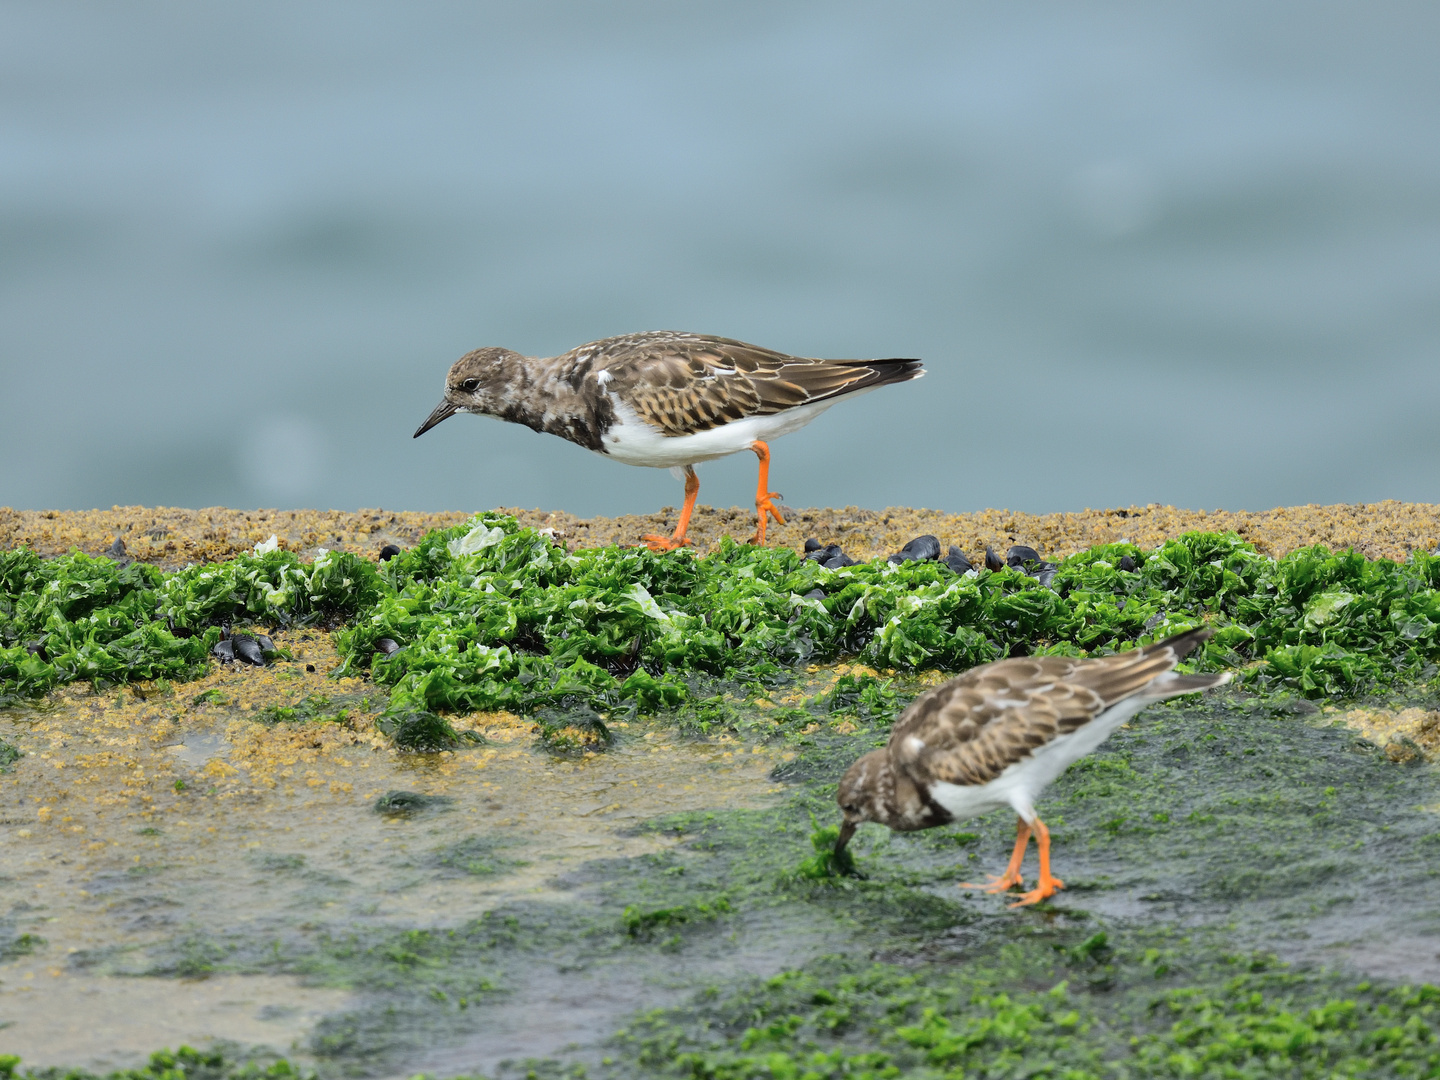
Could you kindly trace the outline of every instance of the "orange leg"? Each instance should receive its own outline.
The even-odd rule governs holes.
[[[1018,901],[1010,906],[1016,907],[1034,904],[1049,897],[1065,887],[1063,882],[1052,875],[1050,864],[1050,840],[1048,830],[1042,821],[1037,817],[1032,826],[1036,835],[1040,867],[1040,874],[1036,889],[1023,894]]]
[[[768,512],[780,524],[786,523],[772,500],[782,498],[781,494],[768,491],[768,475],[770,456],[768,445],[762,441],[755,441],[751,447],[759,459],[759,468],[756,501],[758,519],[757,530],[749,542],[756,545],[764,546]]]
[[[647,535],[643,537],[651,551],[666,551],[673,550],[689,543],[685,536],[693,511],[699,488],[698,478],[692,466],[686,466],[685,479],[685,500],[676,530],[672,537]]]
[[[1016,840],[1012,855],[1006,870],[1001,876],[995,877],[983,885],[967,883],[960,883],[960,888],[973,888],[992,893],[1002,892],[1014,887],[1023,887],[1023,880],[1021,874],[1021,866],[1031,832],[1030,828],[1024,820],[1017,817],[1017,827]]]

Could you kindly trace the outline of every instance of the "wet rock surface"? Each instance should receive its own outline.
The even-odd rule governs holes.
[[[573,715],[532,721],[500,714],[451,719],[487,740],[440,754],[403,754],[374,733],[375,692],[363,679],[326,680],[336,660],[323,633],[279,635],[280,658],[263,668],[226,664],[195,685],[59,692],[44,708],[5,710],[0,721],[25,756],[0,781],[9,811],[1,891],[11,941],[38,941],[0,961],[0,1019],[12,1047],[33,1063],[138,1062],[112,1047],[203,1042],[206,1032],[270,1046],[327,1074],[525,1076],[524,1057],[586,1065],[597,1076],[658,1076],[612,1037],[658,1007],[670,1032],[724,1030],[720,1017],[777,972],[820,982],[881,962],[922,981],[960,970],[999,987],[1069,980],[1079,1008],[1119,1008],[1131,993],[1235,978],[1231,956],[1255,953],[1337,970],[1382,985],[1440,980],[1426,928],[1439,913],[1429,891],[1440,781],[1429,759],[1440,747],[1440,700],[1431,695],[1343,708],[1235,692],[1148,710],[1061,778],[1040,801],[1066,890],[1039,910],[1008,911],[1007,900],[954,886],[1001,870],[1013,838],[1013,817],[1001,812],[916,835],[863,826],[853,846],[862,878],[814,882],[798,874],[815,822],[833,821],[833,781],[930,679],[901,680],[867,706],[853,687],[880,685],[854,666],[814,670],[780,701],[750,707],[777,732],[768,742],[603,720],[614,741],[603,753],[554,753],[536,727],[574,728]],[[270,703],[340,693],[351,711],[304,723],[267,720]],[[134,985],[144,1006],[123,1038],[113,1032],[118,986]],[[194,979],[224,980],[224,997],[189,998]],[[312,996],[298,980],[326,971],[327,995]],[[1017,954],[1040,966],[1022,977],[1009,972]],[[56,1016],[90,1018],[60,1030]]]
[[[1126,541],[1147,549],[1190,530],[1235,531],[1263,552],[1276,556],[1320,542],[1336,550],[1352,546],[1368,556],[1402,560],[1415,550],[1433,551],[1440,545],[1440,506],[1386,501],[1378,503],[1288,507],[1262,511],[1189,510],[1160,505],[1042,514],[993,509],[964,514],[904,508],[790,508],[784,525],[770,524],[768,542],[799,549],[807,538],[827,536],[858,561],[890,555],[914,537],[931,533],[975,554],[990,546],[1001,552],[1019,542],[1058,557],[1102,543]],[[170,567],[239,555],[274,535],[283,549],[312,553],[319,548],[351,551],[375,560],[386,547],[409,548],[428,530],[460,524],[471,511],[429,514],[371,509],[352,511],[192,509],[118,506],[105,510],[17,510],[0,506],[0,549],[24,545],[44,554],[60,554],[74,547],[95,554],[107,553],[117,540],[124,542],[126,557]],[[679,510],[669,506],[654,514],[588,519],[560,512],[507,508],[526,526],[546,529],[569,546],[600,546],[611,542],[640,543],[644,534],[672,531]],[[688,531],[696,550],[705,551],[726,534],[741,540],[754,532],[754,507],[717,508],[697,505]]]
[[[955,887],[1002,870],[1015,832],[1007,812],[908,836],[865,825],[852,845],[863,878],[817,879],[803,873],[817,825],[834,823],[833,783],[853,759],[884,741],[895,714],[942,673],[907,677],[847,664],[806,669],[755,698],[737,692],[708,712],[641,723],[579,705],[525,717],[503,714],[411,718],[444,727],[445,738],[407,748],[375,726],[388,695],[363,677],[330,678],[339,663],[327,632],[236,627],[200,681],[96,689],[78,682],[38,703],[0,710],[0,740],[16,749],[0,775],[0,1052],[22,1052],[27,1064],[127,1068],[155,1048],[222,1038],[283,1053],[323,1075],[560,1076],[581,1065],[594,1077],[668,1076],[682,1050],[715,1075],[747,1054],[875,1053],[918,1064],[922,1004],[960,1028],[1000,991],[1039,1017],[1057,984],[1087,1031],[1133,1031],[1138,1042],[1101,1046],[1116,1061],[1165,1036],[1184,1001],[1203,1000],[1218,1024],[1231,986],[1306,1010],[1354,998],[1358,1016],[1394,988],[1440,980],[1431,931],[1440,913],[1431,888],[1440,827],[1440,695],[1423,681],[1379,697],[1330,702],[1235,691],[1148,709],[1056,782],[1039,804],[1067,890],[1036,910],[1008,911],[1005,898]],[[962,574],[982,557],[1042,580],[1059,550],[1042,536],[909,529],[878,550],[813,522],[794,546],[826,560],[915,551]],[[826,1032],[816,1002],[832,997],[860,1019],[841,1036]],[[1040,1048],[1065,1063],[1092,1044],[1073,1041]],[[747,1028],[774,1030],[741,1047]],[[1393,1074],[1378,1058],[1367,1075]]]

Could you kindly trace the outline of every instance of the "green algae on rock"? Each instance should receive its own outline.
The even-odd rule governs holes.
[[[1436,1038],[1440,993],[1435,987],[1381,989],[1347,984],[1338,977],[1294,972],[1264,955],[1206,957],[1182,942],[1156,940],[1166,948],[1144,948],[1145,935],[1115,951],[1069,947],[1053,932],[969,962],[918,967],[831,958],[736,991],[639,1018],[618,1039],[630,1067],[647,1075],[729,1080],[772,1078],[968,1078],[1002,1080],[1021,1076],[1092,1080],[1149,1077],[1431,1077],[1440,1067]],[[1182,958],[1189,978],[1176,978],[1164,963]]]
[[[391,710],[415,713],[506,709],[521,712],[581,702],[598,711],[674,709],[728,685],[758,692],[805,664],[851,657],[879,669],[956,671],[999,657],[1035,653],[1101,654],[1145,643],[1207,621],[1217,630],[1198,665],[1244,668],[1259,687],[1293,688],[1310,697],[1350,695],[1401,677],[1429,678],[1440,655],[1440,558],[1417,552],[1403,564],[1315,546],[1272,560],[1233,534],[1188,533],[1148,553],[1128,544],[1105,544],[1060,561],[1049,588],[1013,568],[957,575],[940,562],[876,562],[829,571],[789,550],[748,547],[726,540],[707,557],[615,547],[570,552],[509,516],[481,515],[464,525],[437,531],[378,569],[354,555],[328,552],[308,565],[286,551],[271,551],[173,572],[74,553],[48,561],[22,549],[0,554],[0,696],[32,696],[78,678],[96,682],[188,677],[201,668],[223,625],[250,621],[278,625],[350,620],[337,635],[345,674],[363,671],[392,691]],[[859,684],[835,689],[872,712],[892,707],[883,687]]]
[[[143,1067],[110,1073],[104,1080],[317,1080],[313,1071],[296,1067],[286,1060],[269,1055],[243,1055],[239,1058],[220,1051],[201,1051],[182,1044],[176,1051],[162,1050],[154,1052]],[[0,1055],[0,1080],[103,1080],[87,1070],[50,1068],[20,1071],[21,1059],[13,1055]]]
[[[371,565],[353,555],[330,552],[307,565],[290,553],[278,551],[246,556],[226,563],[195,566],[170,574],[140,562],[121,567],[111,559],[75,552],[46,561],[27,549],[0,552],[0,699],[40,695],[56,686],[83,679],[98,684],[163,678],[185,679],[202,670],[224,624],[260,619],[278,625],[303,624],[350,616],[377,596],[378,580]]]
[[[264,847],[246,858],[267,872],[266,890],[294,887],[286,903],[195,914],[139,953],[93,959],[169,977],[282,974],[362,995],[326,1016],[292,1052],[312,1056],[320,1075],[579,1076],[595,1080],[873,1076],[1067,1077],[1431,1076],[1440,1065],[1434,990],[1403,988],[1414,967],[1384,985],[1356,985],[1363,976],[1279,965],[1268,953],[1331,964],[1348,956],[1323,949],[1326,920],[1343,919],[1352,954],[1395,938],[1414,961],[1429,961],[1435,820],[1416,808],[1436,802],[1434,770],[1397,767],[1345,730],[1297,721],[1288,698],[1231,693],[1151,709],[1050,789],[1056,844],[1066,848],[1071,888],[1043,910],[1013,914],[1000,899],[957,892],[953,882],[1004,858],[1013,822],[1003,814],[975,820],[969,834],[891,835],[869,825],[855,847],[865,878],[805,879],[794,868],[835,803],[826,779],[800,779],[781,803],[740,810],[700,808],[638,825],[666,846],[622,858],[609,849],[568,870],[557,893],[520,893],[479,919],[470,903],[366,917],[357,895],[418,878],[488,885],[520,873],[494,863],[493,829],[467,824],[462,792],[444,816],[395,823],[396,830],[433,823],[383,880],[358,876],[350,905],[327,909],[328,893],[302,891],[327,862],[323,844],[305,855]],[[576,1027],[578,1010],[550,1008],[543,1021],[563,1034],[533,1053],[553,1060],[505,1067],[482,1055],[503,1010],[540,1011],[562,986],[598,1012],[592,1027]],[[853,756],[874,733],[816,746],[836,761]],[[542,755],[529,784],[542,787],[545,768],[577,777],[579,764]],[[643,744],[634,724],[594,769]],[[350,805],[347,830],[368,813],[369,796]],[[587,815],[611,795],[576,807]],[[564,1048],[584,1040],[589,1057]]]

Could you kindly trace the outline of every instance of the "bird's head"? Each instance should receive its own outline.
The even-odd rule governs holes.
[[[835,850],[837,854],[845,848],[859,824],[868,821],[886,822],[890,816],[887,807],[887,793],[893,791],[887,750],[881,749],[865,754],[852,765],[841,780],[837,794],[837,802],[844,817]]]
[[[508,400],[523,387],[525,380],[525,356],[503,347],[485,347],[468,353],[453,364],[447,375],[444,398],[414,433],[415,439],[456,412],[491,414],[503,411]]]

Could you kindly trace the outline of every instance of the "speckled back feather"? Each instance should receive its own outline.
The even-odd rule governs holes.
[[[1052,740],[1080,729],[1113,705],[1144,690],[1151,681],[1173,669],[1178,660],[1211,634],[1208,628],[1198,628],[1140,649],[1103,658],[1078,659],[1054,656],[1010,659],[982,665],[918,697],[898,718],[887,747],[893,766],[923,789],[936,780],[962,786],[987,783]],[[1165,682],[1166,694],[1207,688],[1222,680],[1223,676],[1175,676]]]
[[[607,339],[573,351],[577,362],[587,361],[592,375],[607,372],[606,388],[635,409],[642,419],[669,435],[691,434],[750,416],[767,415],[852,392],[920,377],[923,371],[919,360],[830,360],[795,357],[731,339],[678,332],[660,331]]]

